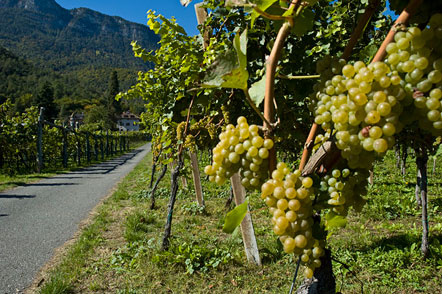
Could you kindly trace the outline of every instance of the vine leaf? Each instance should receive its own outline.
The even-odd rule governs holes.
[[[328,232],[329,231],[332,229],[341,227],[345,227],[347,223],[347,219],[343,216],[337,215],[337,214],[333,212],[329,212],[325,217],[325,228]]]
[[[249,91],[250,97],[257,107],[261,104],[264,99],[266,78],[266,75],[264,75],[261,80],[260,80],[256,82],[251,86]]]
[[[235,51],[229,50],[224,55],[220,55],[208,68],[206,77],[203,81],[202,87],[211,88],[215,87],[228,88],[234,88],[243,90],[247,90],[247,83],[249,76],[247,69],[247,29],[240,35],[242,36],[236,35],[233,43]]]
[[[253,1],[256,2],[256,7],[260,9],[261,11],[265,11],[276,2],[279,0],[262,0],[258,1]],[[253,11],[251,14],[251,27],[253,28],[254,23],[256,19],[260,16],[260,13],[255,10],[253,10]]]
[[[247,213],[248,209],[248,201],[246,200],[245,202],[237,206],[226,215],[224,224],[223,229],[224,232],[229,234],[233,233],[235,229],[239,226]]]
[[[297,17],[295,18],[295,22],[292,31],[296,36],[300,37],[302,36],[313,29],[315,13],[310,9],[304,9],[301,14]]]
[[[239,65],[242,69],[246,70],[247,66],[247,28],[239,37],[238,34],[235,36],[233,45],[236,52],[238,56]]]

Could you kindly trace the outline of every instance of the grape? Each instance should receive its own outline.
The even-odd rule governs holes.
[[[442,118],[437,116],[441,112],[439,99],[442,99],[442,90],[439,88],[442,81],[442,62],[440,44],[440,37],[442,37],[442,26],[440,22],[442,14],[439,13],[432,16],[429,23],[423,31],[415,27],[410,28],[405,32],[397,32],[394,37],[395,43],[390,43],[387,47],[387,52],[386,63],[393,68],[394,66],[399,78],[406,82],[402,86],[406,92],[411,93],[398,101],[404,99],[403,105],[407,106],[411,104],[420,111],[414,111],[412,108],[413,115],[402,117],[403,123],[408,124],[418,123],[420,128],[432,132],[438,129]],[[411,94],[416,90],[422,93],[422,95],[411,98]],[[391,79],[392,84],[402,85],[398,78]],[[397,131],[403,128],[395,125]],[[411,46],[405,46],[411,41]],[[391,137],[390,141],[395,139]],[[382,113],[381,109],[377,110]]]
[[[213,160],[212,164],[205,167],[204,171],[209,176],[209,180],[218,184],[222,184],[235,173],[239,172],[241,177],[241,183],[245,188],[255,190],[260,188],[263,183],[268,177],[268,163],[269,149],[273,147],[273,141],[269,139],[264,139],[258,134],[259,128],[255,125],[249,126],[245,117],[238,117],[236,127],[230,124],[225,127],[225,129],[219,136],[220,141],[213,150]],[[263,194],[270,195],[269,189]]]
[[[261,195],[269,209],[272,216],[273,230],[276,235],[280,236],[279,238],[283,246],[284,251],[289,254],[294,254],[300,257],[303,264],[312,271],[320,265],[319,259],[323,254],[324,250],[321,242],[313,237],[312,228],[314,223],[312,215],[313,210],[311,197],[314,190],[313,186],[314,182],[312,178],[308,177],[302,177],[299,170],[291,172],[288,166],[283,162],[279,162],[276,169],[272,173],[272,179],[266,181],[261,187]]]

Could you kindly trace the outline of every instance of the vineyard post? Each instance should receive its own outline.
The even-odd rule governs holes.
[[[63,140],[62,154],[63,158],[63,167],[66,168],[68,167],[68,144],[67,131],[63,126],[62,130]]]
[[[109,130],[106,130],[106,147],[105,145],[106,149],[106,156],[109,156]]]
[[[191,163],[192,170],[192,174],[196,196],[196,199],[199,206],[202,207],[205,205],[202,188],[198,163],[197,156],[195,152],[189,150],[190,159]],[[199,3],[194,5],[198,26],[204,23],[207,17],[207,13],[205,9],[201,5],[204,3]],[[204,42],[204,47],[206,47],[209,41],[207,29],[203,36]],[[184,187],[184,182],[183,185]]]
[[[86,132],[86,148],[87,162],[89,163],[91,160],[90,142],[89,141],[89,132]]]
[[[110,144],[109,146],[110,150],[109,154],[112,155],[114,154],[114,137],[111,132],[110,136],[109,141],[110,139]]]
[[[104,160],[104,149],[103,134],[101,130],[100,133],[100,146],[101,160]]]
[[[261,267],[261,261],[258,248],[253,225],[252,218],[248,207],[248,212],[242,221],[240,226],[245,250],[248,262],[256,265]],[[238,173],[236,173],[231,177],[231,181],[235,202],[237,206],[245,202],[245,198],[246,192],[244,187],[242,186],[240,177]]]
[[[43,159],[42,140],[43,134],[44,114],[44,107],[41,107],[38,119],[37,142],[37,172],[40,173],[42,172],[43,164]]]
[[[80,166],[81,164],[81,144],[79,136],[80,133],[76,131],[75,136],[76,134],[77,144],[77,165]],[[78,131],[78,123],[77,121],[76,128]]]
[[[98,145],[97,136],[94,132],[93,136],[94,140],[94,152],[95,160],[98,161]]]
[[[192,169],[192,174],[193,178],[196,197],[198,204],[201,207],[205,206],[205,202],[204,201],[202,187],[200,177],[200,173],[198,163],[197,156],[195,152],[190,151],[189,150]]]

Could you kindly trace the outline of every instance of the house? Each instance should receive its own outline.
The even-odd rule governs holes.
[[[139,130],[139,126],[140,118],[134,114],[133,114],[128,111],[127,111],[122,113],[122,114],[117,122],[117,124],[118,130],[123,131],[137,131]]]

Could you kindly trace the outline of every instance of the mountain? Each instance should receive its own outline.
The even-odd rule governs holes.
[[[116,16],[110,16],[85,8],[68,10],[60,6],[53,0],[0,0],[0,103],[9,97],[19,111],[30,105],[44,83],[50,82],[54,90],[56,101],[60,110],[60,118],[74,111],[83,111],[95,105],[101,105],[108,95],[111,73],[116,72],[119,80],[120,90],[124,91],[136,82],[137,71],[150,69],[152,64],[147,64],[133,54],[130,43],[134,40],[149,51],[158,48],[159,38],[147,26],[131,22]],[[126,107],[141,109],[142,101],[125,103]],[[133,103],[132,107],[127,103]]]
[[[152,32],[147,26],[127,21],[119,17],[105,15],[86,8],[81,8],[69,10],[63,8],[53,0],[0,0],[0,45],[20,56],[32,60],[38,66],[47,67],[57,71],[68,71],[84,66],[106,66],[128,68],[146,69],[148,66],[134,57],[131,49],[130,42],[135,40],[148,50],[156,48],[159,37]]]

